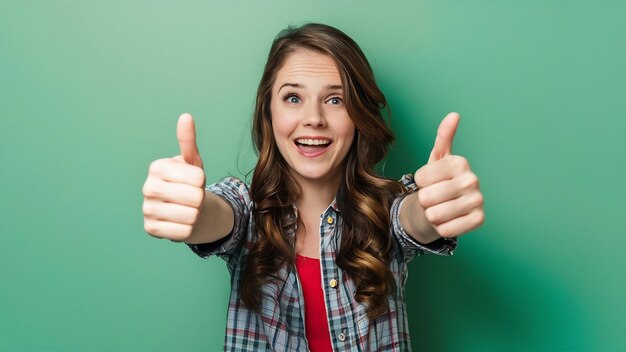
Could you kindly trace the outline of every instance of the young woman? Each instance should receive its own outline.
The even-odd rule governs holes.
[[[202,161],[196,146],[193,119],[184,113],[177,124],[181,155],[152,162],[143,190],[145,230],[153,236],[187,243],[194,252],[203,257],[218,255],[226,261],[232,277],[225,343],[225,351],[406,351],[411,349],[404,292],[408,262],[424,252],[451,256],[458,236],[476,228],[484,222],[483,198],[478,186],[478,179],[465,159],[451,154],[452,139],[460,116],[453,112],[442,121],[428,164],[397,182],[375,175],[374,166],[385,157],[388,145],[395,139],[380,113],[388,104],[377,86],[370,65],[357,44],[340,30],[322,24],[309,24],[284,30],[274,39],[257,94],[252,136],[259,157],[250,185],[231,177],[206,187]]]

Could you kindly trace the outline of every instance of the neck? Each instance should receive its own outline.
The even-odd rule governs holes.
[[[301,193],[296,201],[296,205],[299,209],[304,211],[309,210],[320,213],[329,206],[331,202],[337,194],[342,176],[331,178],[331,181],[325,180],[314,180],[297,178],[297,182],[299,183],[301,189]]]

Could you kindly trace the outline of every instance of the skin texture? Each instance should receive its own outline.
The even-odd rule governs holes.
[[[324,184],[338,185],[341,167],[355,135],[355,127],[347,112],[342,99],[342,88],[328,88],[327,86],[341,86],[341,78],[333,60],[329,56],[301,49],[289,56],[278,73],[272,91],[271,109],[273,130],[278,148],[291,169],[293,175],[300,184],[316,184],[325,188]],[[330,147],[323,155],[315,157],[305,157],[298,152],[294,142],[297,137],[323,137],[332,140]],[[297,84],[302,87],[282,86],[285,84]]]
[[[222,238],[230,232],[234,222],[232,209],[222,198],[210,192],[204,190],[206,182],[202,160],[197,147],[194,121],[191,115],[185,113],[180,116],[177,126],[177,133],[181,154],[171,158],[157,159],[150,164],[146,181],[143,187],[144,201],[142,209],[144,216],[144,228],[147,233],[158,238],[169,239],[176,242],[199,243],[206,243],[215,241]]]
[[[302,193],[296,201],[300,223],[296,243],[296,251],[303,256],[319,258],[319,216],[330,203],[338,190],[344,160],[355,136],[355,127],[345,108],[339,72],[333,60],[328,56],[311,51],[300,49],[290,55],[278,72],[272,91],[271,109],[273,132],[279,151],[289,166],[291,174],[300,184]],[[302,137],[316,137],[330,139],[332,143],[324,154],[313,157],[302,156],[298,151],[295,140]]]
[[[454,112],[447,115],[440,124],[433,148],[430,155],[428,163],[417,170],[414,175],[419,191],[407,197],[400,214],[401,222],[409,234],[421,243],[428,243],[441,237],[457,237],[477,228],[484,223],[484,198],[480,191],[478,178],[472,171],[468,161],[464,157],[452,154],[452,144],[460,119],[460,115]]]

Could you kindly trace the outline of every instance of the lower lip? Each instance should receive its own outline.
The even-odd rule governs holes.
[[[319,151],[315,152],[306,152],[300,148],[300,145],[296,144],[296,148],[299,153],[303,156],[308,158],[312,158],[317,157],[323,154],[331,148],[332,143],[325,148]]]

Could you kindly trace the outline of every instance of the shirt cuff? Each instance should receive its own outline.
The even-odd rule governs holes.
[[[211,243],[186,244],[194,253],[203,258],[207,258],[214,255],[226,258],[236,252],[240,245],[245,235],[245,231],[249,216],[249,187],[242,181],[233,177],[227,177],[221,181],[211,185],[206,186],[206,190],[211,192],[222,198],[232,208],[234,219],[233,227],[230,233],[224,237]]]
[[[233,238],[232,232],[225,237],[211,243],[187,244],[191,250],[199,256],[205,259],[215,254],[224,253],[229,246],[229,241]]]
[[[394,229],[396,233],[400,238],[402,240],[403,244],[425,253],[429,253],[444,256],[451,256],[458,243],[457,241],[457,237],[446,238],[442,237],[434,241],[427,244],[423,244],[417,241],[405,231],[399,219],[400,210],[406,198],[409,194],[408,193],[403,196],[398,205],[396,213],[397,219],[394,223]]]

